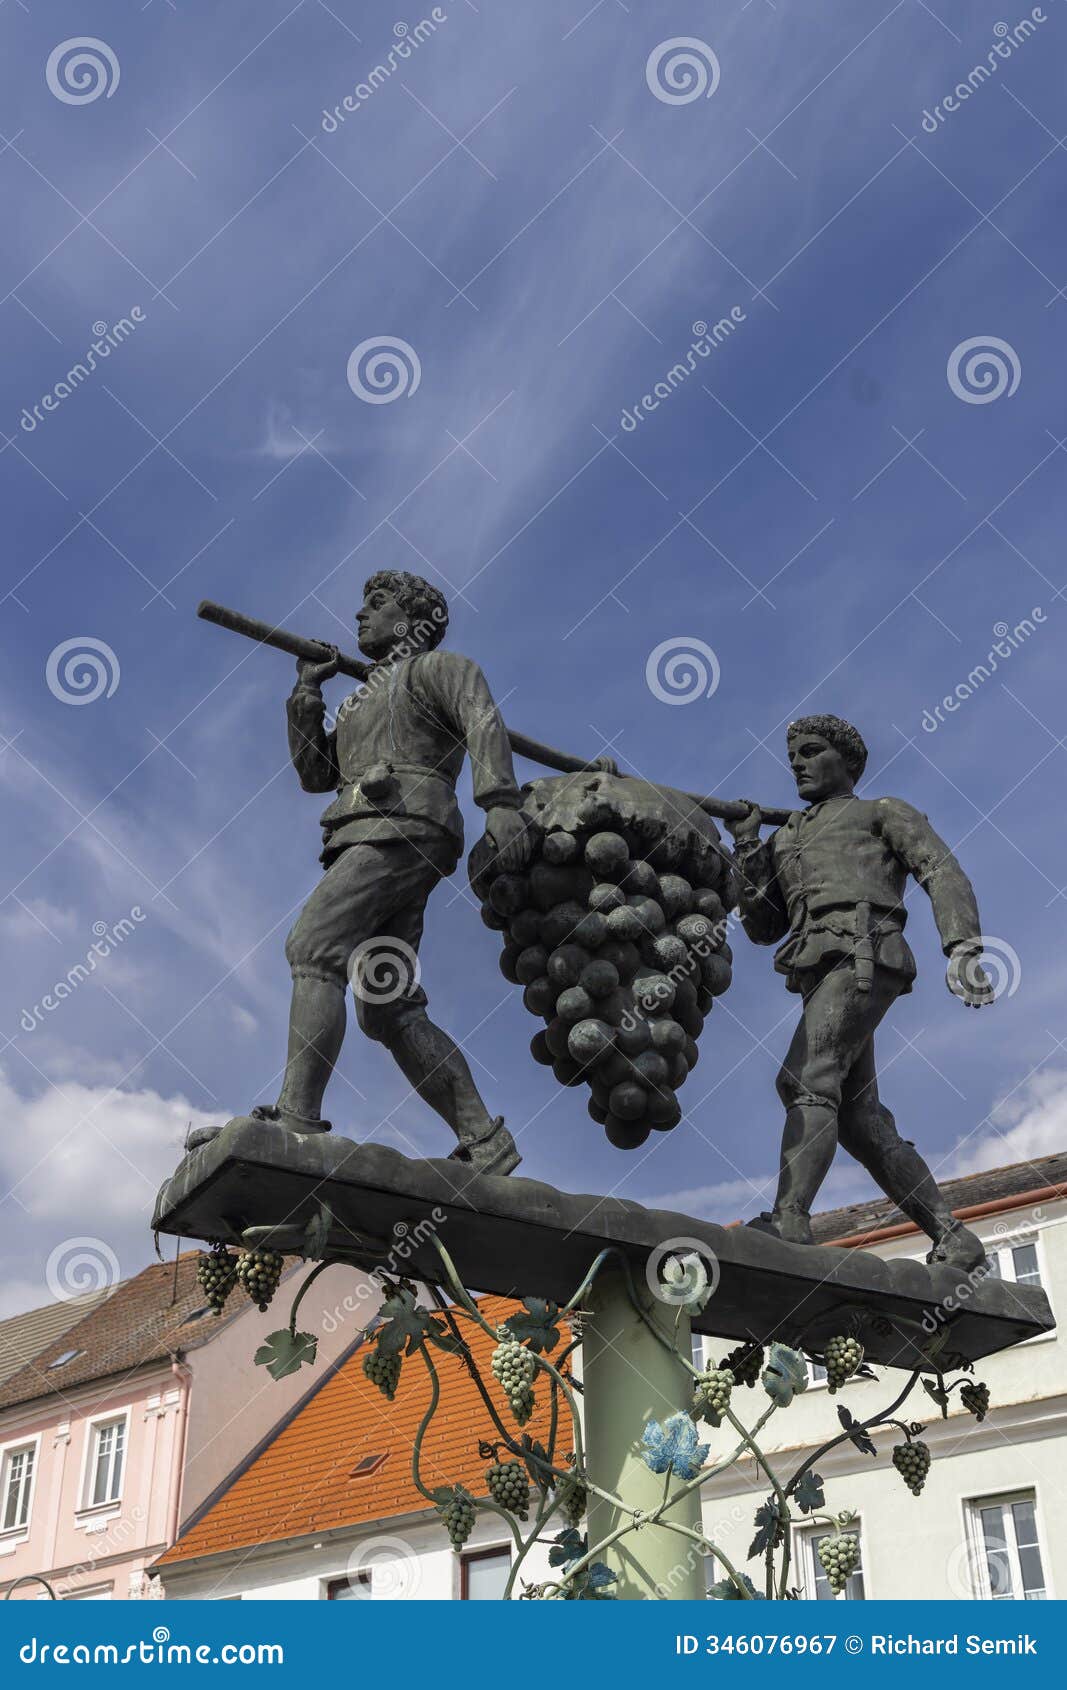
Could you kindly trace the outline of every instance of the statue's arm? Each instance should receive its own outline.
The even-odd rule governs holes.
[[[475,662],[451,651],[436,651],[421,659],[416,675],[431,692],[433,706],[464,745],[470,762],[474,801],[487,812],[497,808],[518,809],[522,798],[515,775],[511,748],[504,722],[483,672]]]
[[[287,701],[288,740],[291,759],[304,791],[320,793],[335,790],[341,783],[336,751],[336,732],[327,732],[325,728],[325,704],[320,686],[305,679],[299,679]]]
[[[924,814],[902,800],[887,798],[878,801],[880,828],[884,840],[928,895],[944,953],[948,956],[962,945],[974,948],[980,939],[981,925],[975,894],[970,881],[946,842],[937,834]]]
[[[772,836],[765,841],[739,839],[735,845],[734,882],[737,890],[738,910],[745,933],[753,943],[766,945],[779,943],[790,931],[790,922],[784,897],[776,874]]]

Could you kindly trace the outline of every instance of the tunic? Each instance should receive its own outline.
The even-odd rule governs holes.
[[[901,978],[901,992],[909,991],[916,972],[914,957],[902,934],[908,916],[903,901],[908,875],[912,875],[929,895],[943,949],[947,955],[957,943],[980,938],[979,916],[972,886],[954,856],[921,812],[896,797],[870,800],[849,796],[825,800],[795,813],[765,841],[738,848],[740,914],[746,933],[755,943],[772,944],[788,936],[775,955],[775,970],[786,975],[789,990],[804,991],[807,972],[846,957],[869,967],[875,963]]]
[[[463,850],[463,828],[455,788],[465,753],[470,757],[475,801],[484,809],[521,804],[507,733],[482,671],[475,662],[451,651],[435,650],[373,667],[367,682],[343,702],[333,731],[327,731],[321,690],[298,683],[286,704],[291,757],[305,791],[338,791],[322,817],[325,863],[353,843],[444,838],[450,843],[453,869]]]

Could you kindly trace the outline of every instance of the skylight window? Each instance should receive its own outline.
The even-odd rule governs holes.
[[[353,1478],[362,1478],[376,1471],[383,1465],[387,1458],[388,1452],[366,1455],[351,1472],[349,1476]]]
[[[77,1349],[70,1349],[63,1352],[47,1364],[48,1370],[52,1370],[60,1368],[68,1364],[75,1358],[84,1353]]]

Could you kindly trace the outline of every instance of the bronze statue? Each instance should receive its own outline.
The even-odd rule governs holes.
[[[419,576],[387,569],[370,576],[357,622],[360,649],[371,661],[362,686],[345,700],[328,732],[322,686],[345,661],[336,648],[313,647],[313,655],[298,657],[296,685],[287,703],[290,754],[304,791],[337,793],[322,816],[324,876],[304,906],[285,943],[292,976],[288,1055],[278,1101],[252,1110],[253,1117],[298,1134],[329,1132],[320,1111],[346,1030],[346,984],[351,977],[359,1025],[366,1035],[385,1044],[415,1091],[449,1124],[459,1143],[451,1156],[480,1172],[509,1173],[522,1160],[501,1116],[490,1117],[463,1055],[449,1036],[429,1020],[415,962],[428,898],[440,879],[452,873],[463,851],[463,829],[454,786],[466,753],[471,763],[475,801],[487,812],[486,845],[502,870],[524,868],[530,848],[506,730],[481,669],[471,659],[437,648],[448,624],[445,596]],[[382,969],[400,970],[394,988],[382,990]]]
[[[920,812],[898,798],[856,798],[854,789],[867,761],[867,748],[854,726],[832,715],[815,715],[791,723],[787,736],[788,756],[805,809],[796,812],[765,841],[760,841],[761,811],[752,803],[743,819],[728,822],[735,841],[740,915],[746,932],[756,944],[781,943],[774,966],[803,1001],[803,1012],[776,1084],[786,1115],[775,1209],[748,1223],[790,1242],[811,1243],[810,1210],[840,1143],[934,1244],[927,1259],[971,1269],[985,1260],[981,1242],[951,1214],[923,1158],[898,1132],[892,1115],[879,1099],[873,1034],[896,998],[910,990],[917,968],[904,936],[906,883],[910,874],[929,895],[948,966],[948,988],[970,1008],[992,1003],[993,989],[978,959],[983,948],[974,891],[954,856]]]

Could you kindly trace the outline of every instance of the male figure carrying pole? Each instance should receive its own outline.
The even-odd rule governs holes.
[[[331,647],[322,661],[298,658],[297,681],[287,705],[290,754],[301,784],[309,792],[337,791],[322,817],[325,873],[302,910],[286,941],[292,988],[287,1062],[278,1101],[252,1110],[253,1115],[297,1134],[330,1131],[321,1106],[346,1033],[346,981],[352,980],[359,1025],[366,1035],[385,1044],[415,1091],[449,1124],[459,1143],[452,1157],[480,1172],[509,1173],[521,1159],[501,1117],[490,1117],[461,1051],[428,1017],[416,962],[427,898],[440,879],[452,873],[464,848],[455,784],[466,753],[471,762],[475,800],[487,813],[487,836],[502,870],[525,867],[529,849],[506,731],[482,671],[471,659],[437,648],[448,624],[444,595],[419,576],[384,569],[369,578],[357,622],[360,650],[372,661],[365,683],[342,704],[334,731],[326,731],[322,684],[337,673],[341,654]]]
[[[752,803],[744,819],[728,821],[737,851],[740,915],[748,937],[760,945],[783,940],[774,965],[803,1001],[803,1012],[776,1084],[786,1112],[778,1189],[773,1211],[748,1223],[790,1242],[811,1243],[810,1210],[840,1142],[893,1201],[933,1242],[928,1261],[949,1263],[966,1271],[985,1261],[981,1241],[953,1217],[921,1155],[898,1133],[893,1116],[879,1099],[873,1033],[897,996],[910,991],[917,967],[904,937],[906,881],[910,873],[929,895],[947,961],[948,988],[970,1008],[992,1003],[994,991],[978,959],[983,948],[974,891],[955,858],[921,813],[899,798],[859,799],[853,791],[867,760],[867,748],[854,726],[832,715],[795,720],[788,729],[787,747],[800,798],[809,805],[760,842],[761,811]]]

